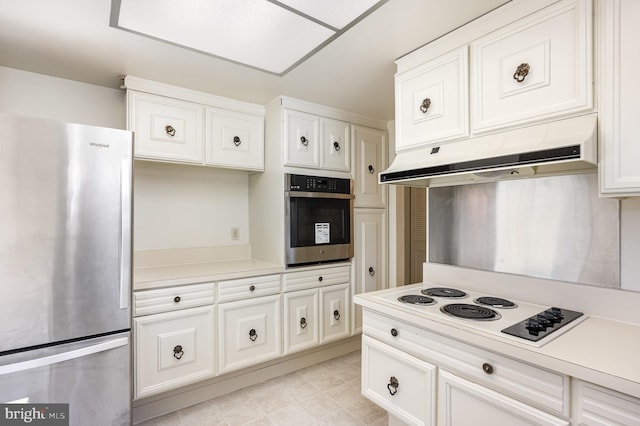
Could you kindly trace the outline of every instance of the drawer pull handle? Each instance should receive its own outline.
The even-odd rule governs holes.
[[[240,138],[241,137],[235,136],[233,138],[233,142],[236,147],[240,146],[242,142]]]
[[[165,128],[165,132],[170,136],[175,136],[176,130],[170,125],[166,125]]]
[[[318,279],[319,282],[322,282],[323,281],[323,277],[321,276],[319,276]]]
[[[180,360],[183,357],[184,353],[183,349],[181,345],[176,345],[173,349],[173,355],[176,359]]]
[[[179,303],[181,301],[181,297],[179,296],[175,296],[173,300],[174,300],[175,303]]]
[[[256,341],[257,337],[257,333],[255,329],[251,329],[249,332],[249,337],[251,341]]]
[[[255,285],[251,285],[249,289],[251,292],[255,291],[256,288]]]
[[[333,314],[335,319],[338,320],[339,320],[341,316],[339,310],[334,310]]]
[[[375,275],[375,271],[373,267],[369,267],[368,271],[370,276],[374,277],[373,276]]]
[[[398,336],[398,332],[397,329],[393,328],[392,328],[390,332],[393,337],[397,337]]]
[[[305,329],[307,325],[306,319],[303,316],[300,320],[300,327],[303,329]]]
[[[397,378],[391,375],[389,383],[387,384],[387,388],[390,394],[393,396],[397,393],[399,385],[399,383]]]
[[[303,146],[307,147],[309,143],[309,141],[306,137],[302,136],[301,138],[300,136],[300,142],[301,142]]]
[[[483,371],[487,374],[493,374],[494,370],[494,369],[492,365],[488,363],[484,363],[482,366]]]
[[[368,170],[372,175],[375,171],[375,170],[373,166],[371,165],[368,166]]]
[[[334,141],[333,145],[336,152],[340,151],[341,147],[338,141]]]
[[[521,63],[517,68],[514,74],[513,73],[513,78],[518,82],[520,83],[524,81],[530,70],[530,65],[527,63]]]
[[[430,98],[425,98],[419,108],[422,113],[427,113],[427,112],[431,105],[431,102]]]

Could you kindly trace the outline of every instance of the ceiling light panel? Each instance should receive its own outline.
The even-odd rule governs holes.
[[[274,0],[274,2],[283,4],[302,13],[327,24],[334,28],[340,30],[364,14],[375,5],[379,3],[384,3],[379,0],[283,0]]]
[[[335,35],[334,31],[266,0],[121,0],[116,26],[121,28],[237,62],[278,74],[282,73],[310,52]]]

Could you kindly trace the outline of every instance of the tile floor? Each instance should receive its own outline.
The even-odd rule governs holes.
[[[196,426],[268,425],[281,426],[292,425],[299,426],[322,425],[388,425],[387,413],[360,394],[360,350],[353,353],[330,360],[220,397],[140,424],[140,426]]]

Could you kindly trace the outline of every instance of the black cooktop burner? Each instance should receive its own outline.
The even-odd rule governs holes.
[[[416,295],[410,294],[412,295],[405,295],[397,298],[399,301],[405,303],[417,305],[431,305],[436,303],[436,301],[430,297],[425,296],[421,295]]]
[[[512,308],[516,308],[517,304],[509,300],[501,298],[488,296],[486,297],[480,297],[474,300],[474,302],[483,305],[490,306],[496,308],[503,308],[507,309]]]
[[[432,288],[425,289],[421,291],[424,295],[431,296],[439,297],[456,298],[463,298],[467,296],[465,292],[457,289],[449,288],[434,287]]]
[[[489,308],[471,304],[448,304],[441,307],[440,310],[445,313],[460,318],[476,320],[496,320],[501,318],[501,315],[497,312]]]

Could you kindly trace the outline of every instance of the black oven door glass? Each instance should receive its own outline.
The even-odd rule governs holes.
[[[346,199],[314,198],[290,198],[290,225],[291,247],[303,247],[327,244],[350,244],[350,200]],[[327,230],[328,237],[323,233]],[[328,230],[324,224],[328,224]]]

